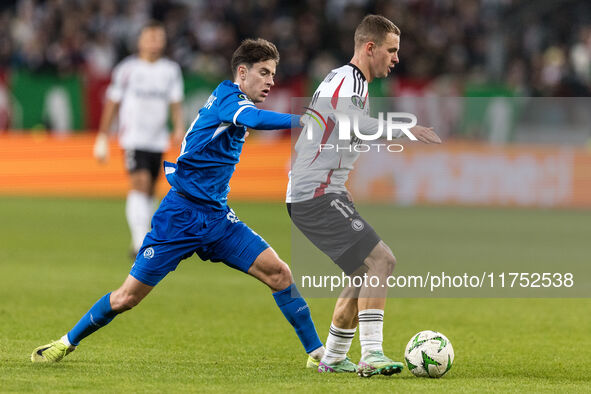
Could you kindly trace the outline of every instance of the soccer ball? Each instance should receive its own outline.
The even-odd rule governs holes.
[[[445,335],[435,331],[426,330],[418,333],[411,338],[406,347],[404,357],[409,370],[417,377],[422,377],[439,378],[446,374],[451,368],[454,360],[454,351],[450,341]]]

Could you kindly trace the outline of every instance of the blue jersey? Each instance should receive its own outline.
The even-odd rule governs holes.
[[[239,89],[238,85],[226,80],[217,87],[199,112],[186,134],[182,145],[181,152],[176,164],[165,162],[166,177],[173,190],[182,194],[190,200],[215,209],[226,209],[230,179],[239,160],[247,127],[260,130],[286,129],[299,124],[299,116],[257,109],[252,101]]]

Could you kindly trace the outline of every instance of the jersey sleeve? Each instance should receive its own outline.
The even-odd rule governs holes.
[[[353,115],[360,115],[364,114],[364,110],[368,95],[367,88],[362,80],[355,77],[354,73],[350,73],[344,77],[331,97],[331,105],[335,111]]]
[[[107,89],[106,93],[106,97],[110,100],[114,102],[119,102],[122,100],[125,90],[129,76],[129,67],[126,66],[130,63],[123,61],[116,66],[112,74],[111,82]]]
[[[219,119],[224,122],[232,123],[236,125],[237,118],[240,114],[243,111],[247,108],[256,108],[253,102],[243,93],[238,90],[223,89],[220,95],[219,108]]]
[[[181,70],[178,64],[173,63],[173,73],[171,86],[169,92],[169,102],[174,103],[182,102],[184,95],[184,91],[183,78]]]
[[[238,114],[236,120],[235,124],[240,124],[253,129],[262,130],[269,130],[286,129],[299,127],[299,120],[300,116],[296,115],[281,113],[265,110],[258,109],[255,107],[248,107]]]
[[[232,123],[237,126],[244,126],[255,129],[262,130],[288,129],[299,125],[299,116],[258,109],[250,99],[243,93],[238,90],[233,90],[223,95],[219,103],[219,119],[224,122]]]

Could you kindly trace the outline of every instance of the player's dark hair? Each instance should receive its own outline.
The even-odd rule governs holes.
[[[377,45],[380,45],[388,33],[393,33],[398,36],[400,36],[401,32],[399,28],[392,22],[386,18],[380,15],[367,15],[361,22],[356,29],[354,37],[355,47],[357,47],[367,42],[372,41]]]
[[[164,29],[165,31],[165,27],[163,23],[157,20],[152,20],[154,19],[150,20],[141,27],[140,33],[144,31],[144,30],[156,28]]]
[[[280,58],[278,50],[274,44],[262,38],[256,39],[245,39],[233,54],[231,61],[231,67],[232,75],[235,77],[239,65],[245,65],[249,68],[256,63],[269,60],[273,60],[278,64]]]

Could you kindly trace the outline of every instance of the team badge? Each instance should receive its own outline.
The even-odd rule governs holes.
[[[154,249],[151,247],[150,247],[146,249],[145,250],[143,254],[144,258],[149,259],[151,259],[154,255]]]
[[[227,220],[228,220],[232,223],[236,223],[240,221],[237,217],[235,213],[231,208],[230,210],[226,216]]]
[[[354,231],[362,231],[364,228],[364,222],[358,219],[354,219],[351,223],[351,226]]]

